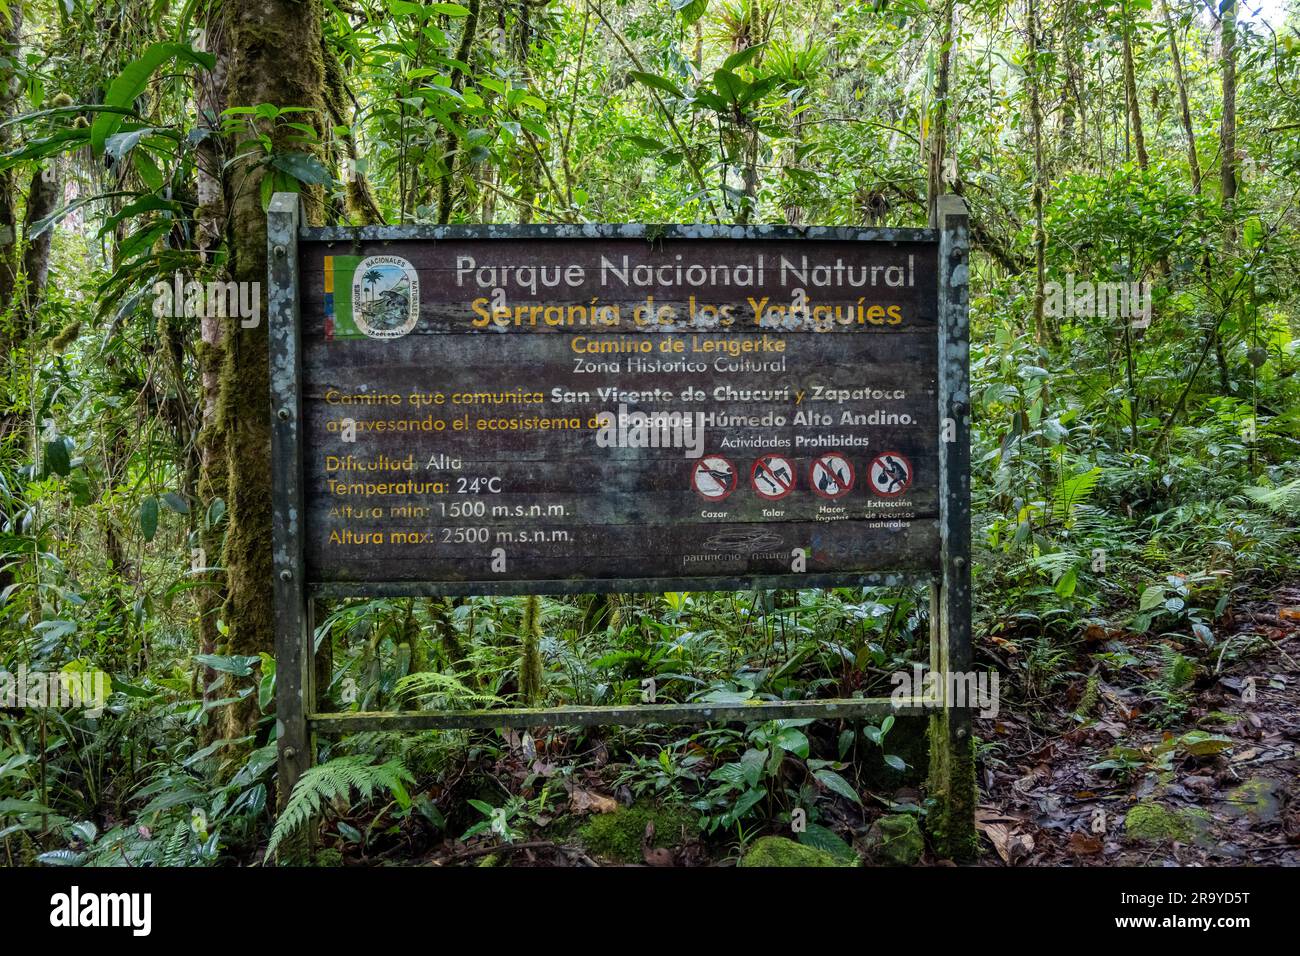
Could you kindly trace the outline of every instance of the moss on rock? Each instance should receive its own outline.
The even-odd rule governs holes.
[[[924,837],[920,826],[915,816],[908,814],[892,814],[880,818],[871,826],[866,839],[866,846],[871,859],[874,863],[897,866],[913,866],[921,860],[925,846]]]
[[[1259,823],[1271,822],[1277,818],[1280,812],[1281,804],[1278,781],[1265,778],[1256,777],[1249,779],[1231,791],[1227,798],[1229,812],[1249,817],[1253,821]]]
[[[579,835],[583,845],[598,856],[624,863],[642,862],[642,843],[648,823],[654,822],[655,833],[652,845],[657,848],[664,848],[679,844],[698,833],[698,817],[691,811],[678,807],[633,806],[619,809],[611,813],[595,815],[579,828]]]
[[[746,868],[789,867],[841,867],[854,865],[847,862],[842,862],[828,852],[814,847],[804,845],[784,837],[768,836],[759,839],[749,848],[737,865]]]
[[[1182,808],[1174,810],[1153,802],[1143,802],[1131,808],[1125,818],[1124,827],[1126,839],[1137,842],[1190,842],[1202,837],[1208,832],[1213,817],[1206,811],[1196,807]]]

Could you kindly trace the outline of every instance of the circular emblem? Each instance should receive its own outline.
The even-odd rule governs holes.
[[[834,452],[820,455],[814,459],[810,467],[810,486],[815,493],[821,497],[833,500],[846,496],[853,488],[855,475],[852,463],[841,453]]]
[[[691,483],[693,489],[700,497],[712,502],[720,502],[730,495],[736,486],[737,477],[734,465],[724,457],[716,455],[708,455],[699,460],[692,470]]]
[[[883,497],[895,497],[902,494],[912,483],[913,471],[910,460],[905,456],[895,451],[890,451],[877,456],[871,463],[869,470],[869,479],[871,487],[876,494]]]
[[[387,255],[365,257],[357,266],[352,278],[352,315],[357,328],[368,337],[383,339],[397,338],[409,333],[418,322],[420,302],[418,272],[408,261],[400,257]]]

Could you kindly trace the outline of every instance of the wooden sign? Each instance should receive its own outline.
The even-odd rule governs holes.
[[[937,229],[595,226],[306,228],[293,195],[276,194],[268,218],[278,750],[282,797],[314,760],[314,734],[379,730],[697,723],[930,712],[934,816],[965,845],[974,842],[970,716],[965,704],[889,697],[372,713],[315,713],[313,597],[633,591],[930,583],[932,667],[949,674],[970,669],[970,506],[966,209],[956,196],[940,198]]]
[[[859,580],[863,572],[935,569],[938,562],[937,239],[861,241],[849,230],[827,230],[812,239],[774,228],[747,238],[693,238],[686,229],[630,239],[609,228],[597,237],[532,238],[513,235],[398,241],[304,241],[297,253],[301,309],[304,530],[307,574],[315,582],[473,584],[473,590],[591,590],[611,587],[716,588],[762,576],[795,576],[823,582]]]

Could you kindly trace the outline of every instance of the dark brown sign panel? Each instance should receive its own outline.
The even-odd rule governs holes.
[[[878,570],[931,572],[939,568],[938,241],[929,237],[882,241],[797,237],[789,231],[744,238],[692,238],[685,229],[664,238],[545,238],[493,237],[345,242],[306,239],[299,244],[304,548],[308,580],[343,583],[561,582],[599,590],[620,584],[742,586],[755,576],[850,582]]]

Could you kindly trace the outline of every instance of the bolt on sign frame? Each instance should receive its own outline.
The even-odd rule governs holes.
[[[975,846],[974,815],[975,793],[970,701],[956,699],[953,680],[940,680],[938,695],[807,700],[440,711],[322,713],[316,710],[314,679],[314,605],[317,598],[486,594],[633,592],[929,584],[931,599],[930,668],[937,675],[965,675],[971,667],[968,249],[968,211],[959,196],[941,197],[936,229],[598,225],[307,227],[296,194],[276,193],[268,210],[268,310],[272,405],[273,527],[278,765],[282,801],[314,759],[316,735],[381,730],[623,725],[683,725],[799,718],[844,719],[892,714],[930,715],[930,794],[937,799],[929,823],[941,853],[968,857]],[[812,248],[820,242],[850,243],[867,253],[915,249],[927,267],[921,270],[927,324],[921,391],[938,397],[919,419],[933,426],[934,444],[919,453],[936,463],[918,538],[901,537],[926,552],[892,566],[888,544],[876,559],[862,557],[867,541],[846,522],[837,522],[840,564],[796,573],[637,576],[619,569],[616,577],[563,573],[554,578],[466,573],[480,580],[464,580],[443,568],[421,579],[416,564],[381,557],[351,576],[348,558],[337,559],[330,574],[311,555],[315,498],[324,498],[323,481],[313,470],[312,408],[304,400],[304,357],[340,354],[320,351],[320,330],[303,327],[304,296],[311,295],[311,308],[329,308],[350,290],[334,289],[314,264],[353,252],[352,265],[383,253],[410,256],[430,269],[463,248],[513,250],[577,249],[581,240],[602,250],[637,240],[642,248],[668,242],[681,249],[729,248]],[[459,337],[426,335],[431,344],[391,343],[383,361],[400,367],[403,349],[415,358],[416,375],[432,356],[418,350]],[[419,280],[413,273],[398,311],[415,300],[410,326],[422,321]],[[811,493],[821,475],[817,458],[799,478]],[[364,310],[367,294],[364,277],[353,278],[357,309]],[[434,324],[448,313],[429,306]],[[380,298],[374,280],[369,287],[369,302]],[[639,544],[644,552],[648,529],[640,529]],[[895,345],[905,367],[908,349]],[[479,335],[514,331],[491,327]],[[529,350],[544,348],[535,334]],[[387,577],[387,566],[405,568]]]

